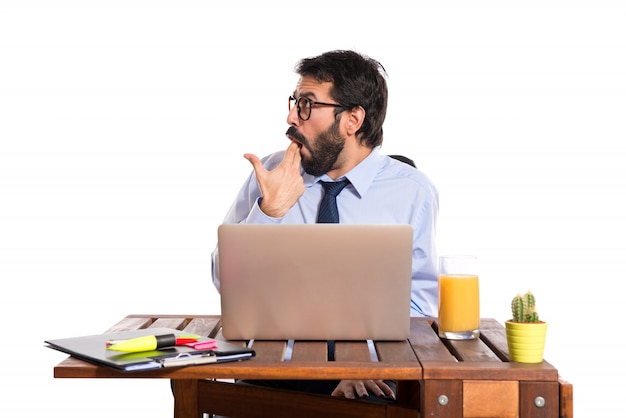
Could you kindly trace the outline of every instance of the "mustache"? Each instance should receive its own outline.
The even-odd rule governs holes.
[[[299,133],[295,127],[291,126],[290,126],[286,132],[286,134],[304,145],[308,142],[306,138],[300,133]]]

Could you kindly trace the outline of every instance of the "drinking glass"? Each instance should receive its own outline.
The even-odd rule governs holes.
[[[479,330],[480,314],[479,287],[477,267],[477,260],[475,256],[459,255],[461,256],[441,256],[439,262],[439,300],[438,333],[440,337],[448,339],[458,340],[478,338],[480,334]]]

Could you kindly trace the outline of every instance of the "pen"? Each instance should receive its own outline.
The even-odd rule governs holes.
[[[140,352],[157,350],[161,348],[176,346],[176,336],[173,334],[157,335],[154,335],[135,338],[115,343],[111,345],[107,344],[107,349],[123,352]]]
[[[174,345],[178,346],[187,345],[195,343],[198,343],[201,337],[197,335],[189,334],[181,335],[177,337]],[[122,340],[108,340],[106,343],[106,347],[110,347],[114,345],[129,341],[127,338]]]

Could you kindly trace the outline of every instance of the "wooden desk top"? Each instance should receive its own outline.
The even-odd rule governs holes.
[[[457,341],[442,340],[437,336],[432,319],[412,318],[410,338],[406,341],[394,342],[383,341],[370,343],[364,342],[336,342],[336,361],[327,361],[326,343],[317,341],[296,341],[289,350],[287,341],[253,341],[251,346],[256,352],[256,357],[246,361],[180,368],[171,368],[139,372],[126,373],[95,365],[70,357],[56,366],[53,373],[56,378],[154,378],[187,379],[222,378],[273,379],[384,379],[409,380],[436,379],[468,379],[558,381],[558,372],[553,366],[545,361],[539,364],[525,364],[509,362],[504,327],[493,319],[482,319],[480,340]],[[105,332],[114,332],[153,327],[168,327],[213,338],[221,338],[220,317],[215,315],[128,315]],[[375,355],[371,354],[371,345],[375,346]],[[247,341],[235,342],[244,345]]]

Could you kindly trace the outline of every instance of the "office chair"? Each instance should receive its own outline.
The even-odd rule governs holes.
[[[405,156],[401,155],[389,155],[389,157],[405,163],[410,165],[414,167],[416,167],[416,166],[413,160]]]

